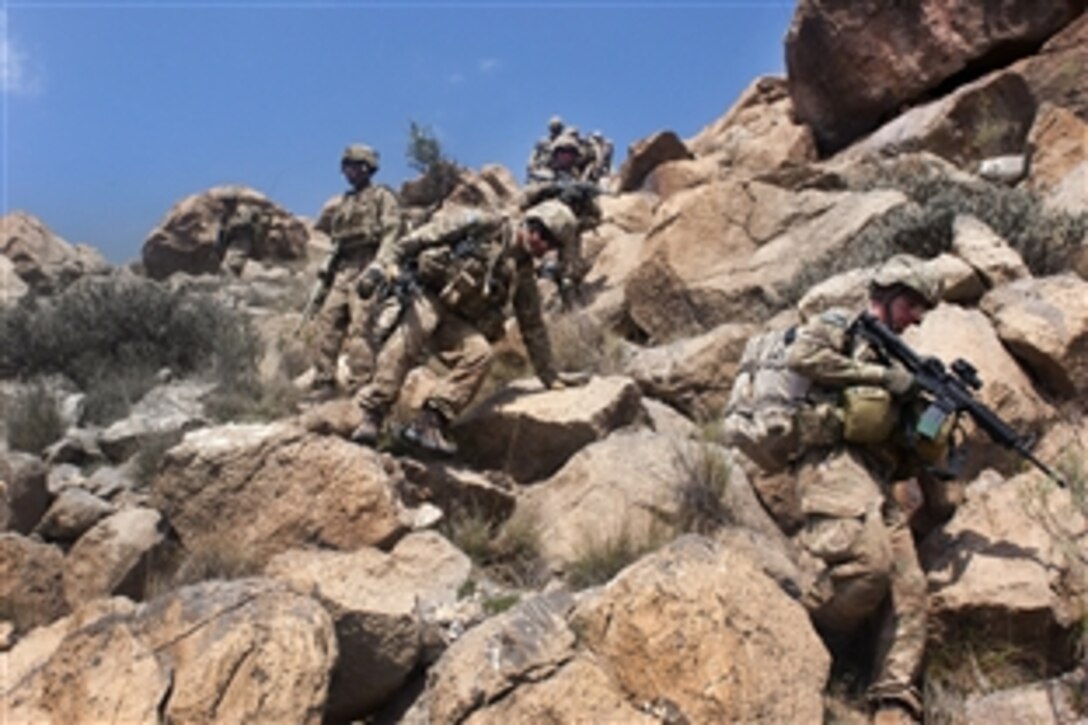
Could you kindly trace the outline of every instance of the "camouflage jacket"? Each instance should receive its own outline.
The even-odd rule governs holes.
[[[791,369],[807,378],[821,388],[839,389],[855,385],[873,385],[883,387],[886,383],[886,366],[876,361],[875,353],[861,340],[852,340],[848,330],[857,315],[840,308],[833,308],[811,319],[797,329],[796,337],[790,347],[787,364]]]
[[[542,381],[549,385],[556,377],[548,336],[544,322],[533,257],[516,242],[517,219],[477,210],[454,209],[439,214],[430,222],[380,249],[376,261],[386,269],[413,270],[420,284],[436,295],[447,309],[472,323],[492,341],[503,335],[508,303],[511,304],[534,369]]]
[[[401,213],[395,196],[386,186],[368,185],[362,189],[349,191],[345,193],[331,220],[330,232],[333,242],[339,245],[343,253],[366,249],[375,249],[387,244],[391,244],[400,233],[402,225]]]

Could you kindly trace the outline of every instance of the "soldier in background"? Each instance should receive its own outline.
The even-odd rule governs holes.
[[[230,196],[223,200],[224,209],[222,214],[216,247],[221,259],[221,266],[235,277],[240,277],[247,261],[252,258],[258,241],[267,231],[267,220],[262,213],[251,205],[241,205],[238,196]]]
[[[548,135],[540,138],[535,143],[527,165],[526,178],[531,181],[538,170],[547,168],[550,163],[553,142],[564,132],[565,126],[560,116],[552,116],[548,123]]]
[[[588,167],[585,178],[591,181],[598,182],[607,177],[611,174],[614,148],[612,141],[604,136],[600,131],[594,130],[588,139],[592,155],[592,160]]]
[[[381,349],[373,379],[355,396],[365,418],[352,437],[358,443],[373,446],[377,441],[386,415],[395,402],[408,372],[428,345],[450,370],[426,401],[417,417],[401,434],[407,442],[437,454],[452,455],[457,451],[447,435],[448,424],[470,404],[492,365],[491,343],[504,336],[508,301],[512,306],[533,367],[544,387],[553,388],[581,381],[560,374],[554,367],[537,286],[535,262],[545,254],[572,242],[578,224],[572,212],[563,204],[552,199],[528,210],[519,220],[479,211],[453,209],[381,250],[375,268],[384,280],[372,280],[374,289],[392,288],[400,277],[412,276],[413,290],[400,303],[400,320]]]
[[[356,289],[362,274],[374,259],[381,245],[391,245],[402,231],[402,217],[396,196],[387,187],[373,184],[370,179],[379,168],[379,154],[363,144],[351,144],[342,153],[341,171],[351,187],[343,196],[331,219],[329,231],[334,247],[319,274],[319,281],[327,291],[316,320],[319,349],[311,396],[312,400],[326,399],[335,395],[337,362],[342,347],[346,351],[349,374],[346,386],[350,392],[369,380],[372,374],[375,352],[369,331],[369,308]]]

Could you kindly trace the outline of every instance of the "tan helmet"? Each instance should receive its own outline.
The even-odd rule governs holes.
[[[376,150],[363,144],[351,144],[345,148],[341,159],[341,163],[366,163],[373,171],[377,171],[379,167],[379,155]]]
[[[581,153],[581,146],[577,137],[568,132],[564,132],[557,137],[552,143],[550,147],[550,151],[553,155],[557,151],[565,148],[573,151],[576,153]]]
[[[557,115],[553,115],[548,122],[548,128],[552,133],[557,134],[563,130],[564,124],[561,118]]]
[[[904,287],[918,294],[930,308],[940,303],[942,292],[942,280],[936,277],[927,269],[923,260],[908,254],[899,254],[888,259],[877,269],[871,280],[871,288],[882,289]]]
[[[525,214],[525,219],[536,219],[545,227],[559,245],[568,246],[574,242],[578,228],[578,222],[573,212],[563,203],[555,199],[550,199],[530,208]]]

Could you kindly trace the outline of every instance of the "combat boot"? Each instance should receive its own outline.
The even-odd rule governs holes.
[[[350,437],[352,441],[358,444],[370,447],[376,447],[381,433],[384,416],[381,414],[373,411],[363,410],[363,418],[361,423],[355,428]]]
[[[442,414],[431,408],[425,408],[412,422],[402,430],[401,437],[406,443],[442,456],[451,457],[457,454],[457,446],[448,438],[446,430],[449,424]]]

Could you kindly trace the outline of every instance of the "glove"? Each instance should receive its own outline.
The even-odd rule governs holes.
[[[380,267],[376,265],[372,265],[367,267],[361,275],[356,285],[356,290],[359,296],[364,299],[369,299],[377,291],[380,286],[386,282],[386,276]]]
[[[884,375],[884,387],[895,396],[903,396],[910,392],[915,386],[915,379],[913,374],[901,367],[895,366],[886,369]]]

